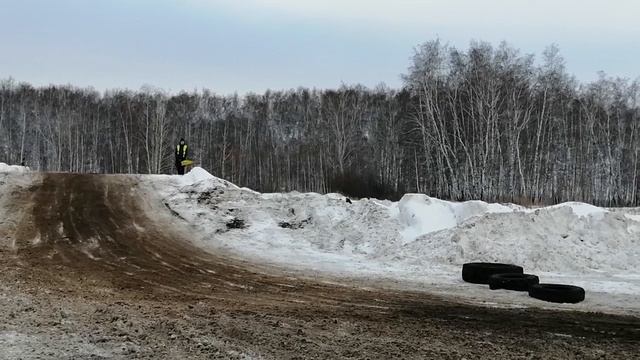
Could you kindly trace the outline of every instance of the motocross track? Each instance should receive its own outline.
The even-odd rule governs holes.
[[[57,358],[67,359],[131,358],[209,359],[213,358],[318,359],[350,358],[363,359],[458,359],[637,358],[640,353],[640,322],[639,318],[575,312],[476,307],[421,293],[368,288],[338,284],[336,279],[316,280],[298,277],[217,254],[207,253],[190,242],[188,227],[132,176],[113,175],[44,174],[34,183],[5,190],[5,218],[0,224],[0,321],[0,358]]]

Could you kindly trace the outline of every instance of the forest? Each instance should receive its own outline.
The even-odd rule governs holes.
[[[339,192],[352,196],[396,199],[405,192],[419,192],[443,199],[545,204],[579,200],[601,206],[639,206],[638,159],[640,144],[640,79],[618,79],[601,73],[597,81],[582,83],[569,73],[557,47],[551,45],[539,56],[525,54],[505,43],[495,46],[485,42],[473,42],[463,51],[435,39],[417,47],[402,78],[403,86],[397,90],[381,85],[371,89],[360,85],[343,85],[335,89],[312,89],[270,90],[261,94],[223,95],[207,90],[171,94],[147,86],[137,91],[116,89],[103,92],[69,85],[37,87],[8,78],[0,82],[0,163],[24,164],[41,171],[104,173],[175,173],[173,151],[178,138],[186,138],[193,161],[218,177],[264,192],[294,191]]]

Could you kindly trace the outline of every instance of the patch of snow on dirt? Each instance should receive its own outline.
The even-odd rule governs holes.
[[[31,359],[42,358],[34,353],[43,351],[43,342],[57,342],[64,345],[54,346],[47,349],[51,357],[63,356],[67,358],[82,356],[84,358],[110,358],[114,357],[114,352],[106,349],[102,349],[77,336],[68,334],[64,339],[56,339],[52,336],[48,335],[34,334],[27,334],[15,331],[2,331],[0,334],[0,349],[2,349],[1,359]],[[56,353],[58,356],[51,356]]]

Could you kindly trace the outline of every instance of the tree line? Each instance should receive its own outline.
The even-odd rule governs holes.
[[[67,86],[34,87],[11,79],[0,81],[0,161],[15,164],[23,162],[37,170],[108,173],[173,173],[173,148],[180,137],[187,139],[194,161],[215,175],[260,191],[339,191],[356,196],[395,198],[405,192],[422,192],[440,198],[458,200],[474,199],[542,204],[573,200],[608,206],[639,205],[638,169],[640,109],[640,82],[601,76],[596,82],[581,83],[568,73],[556,46],[547,48],[539,60],[504,43],[497,46],[475,41],[464,51],[435,40],[422,44],[416,50],[400,89],[354,85],[324,90],[303,88],[254,94],[222,96],[206,90],[171,95],[157,89],[98,91]]]

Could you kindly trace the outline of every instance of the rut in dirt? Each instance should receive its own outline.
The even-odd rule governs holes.
[[[194,246],[185,238],[185,227],[164,219],[150,219],[135,178],[121,175],[44,174],[42,182],[32,187],[29,200],[30,216],[23,222],[21,234],[16,245],[18,256],[34,266],[54,269],[60,266],[111,283],[114,288],[166,293],[207,295],[215,291],[235,286],[258,288],[269,284],[249,278],[250,273]],[[236,284],[236,279],[241,277],[244,284]]]

